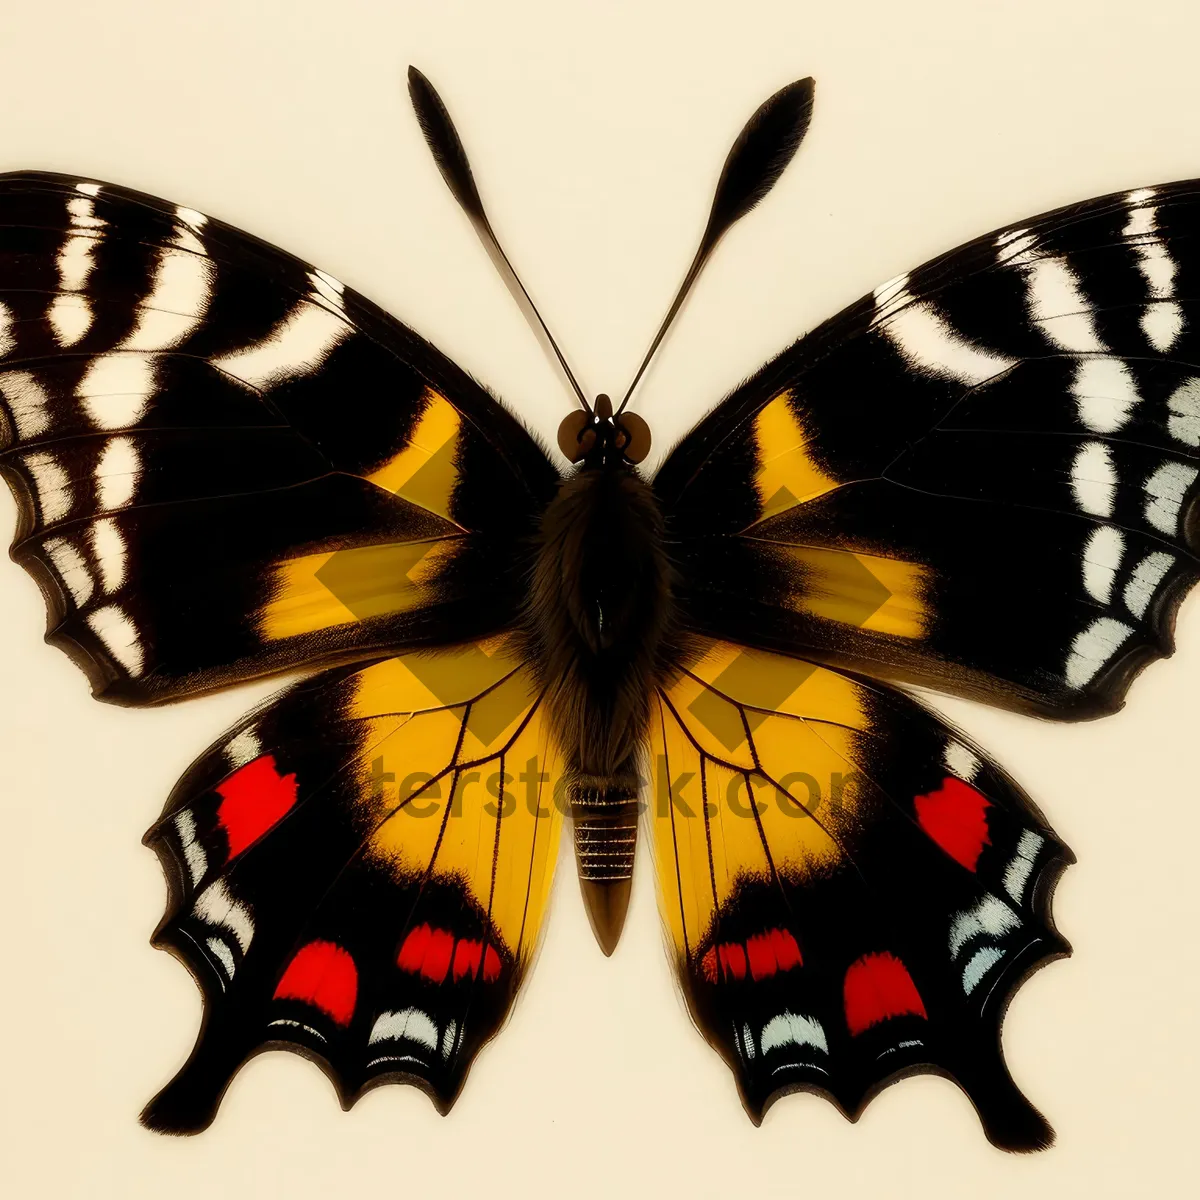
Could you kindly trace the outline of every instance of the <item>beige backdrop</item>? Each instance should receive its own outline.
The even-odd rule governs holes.
[[[497,227],[590,391],[623,387],[692,252],[719,165],[739,124],[771,90],[804,73],[818,78],[816,119],[803,151],[767,204],[727,240],[643,390],[660,449],[771,352],[883,279],[994,226],[1098,193],[1200,174],[1200,13],[1191,2],[886,0],[878,3],[508,0],[489,2],[60,0],[44,5],[6,0],[0,13],[0,170],[37,166],[122,182],[223,217],[328,268],[428,336],[550,436],[569,402],[425,154],[401,86],[404,65],[417,62],[444,92],[468,143]],[[1012,768],[1080,857],[1059,888],[1056,915],[1077,953],[1037,975],[1016,998],[1004,1040],[1015,1078],[1058,1126],[1058,1148],[1023,1159],[990,1148],[967,1101],[948,1081],[918,1078],[885,1092],[855,1128],[813,1096],[783,1100],[756,1131],[743,1116],[729,1074],[689,1025],[663,956],[651,880],[643,860],[624,942],[610,962],[592,944],[571,874],[562,874],[539,966],[505,1034],[481,1056],[454,1114],[442,1120],[415,1089],[381,1088],[344,1116],[318,1070],[286,1053],[260,1057],[236,1079],[214,1128],[196,1140],[166,1140],[140,1130],[135,1114],[189,1051],[201,1006],[185,969],[146,944],[165,895],[157,863],[138,839],[190,759],[269,687],[144,714],[94,704],[67,659],[40,643],[45,616],[34,584],[14,566],[0,572],[0,937],[0,1188],[19,1197],[580,1195],[1039,1197],[1191,1194],[1200,988],[1196,698],[1200,691],[1200,601],[1181,611],[1178,654],[1137,681],[1125,714],[1089,727],[1056,728],[958,703],[945,707]],[[0,538],[10,536],[14,508],[0,496]]]

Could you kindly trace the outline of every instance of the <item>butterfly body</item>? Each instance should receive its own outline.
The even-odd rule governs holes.
[[[564,481],[542,517],[525,621],[531,657],[546,693],[547,713],[569,762],[564,786],[574,821],[577,861],[590,917],[602,946],[609,954],[615,946],[627,904],[636,843],[642,759],[655,685],[665,679],[678,655],[674,571],[666,551],[663,517],[649,485],[613,444],[615,428],[606,417],[591,423],[599,431],[581,465]]]

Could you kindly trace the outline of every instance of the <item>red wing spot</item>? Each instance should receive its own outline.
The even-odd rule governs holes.
[[[432,982],[439,983],[444,981],[451,965],[455,940],[453,933],[439,929],[433,929],[430,934],[424,956],[420,968],[421,975]]]
[[[927,1018],[925,1007],[908,970],[900,960],[888,952],[866,954],[848,968],[844,983],[844,1002],[847,1025],[852,1035],[858,1035],[875,1024],[896,1016],[909,1015]]]
[[[325,941],[314,941],[303,947],[290,962],[274,992],[274,998],[296,1000],[315,1006],[341,1027],[348,1026],[353,1016],[357,991],[357,971],[351,955],[337,944]]]
[[[458,942],[455,950],[453,962],[453,977],[456,981],[469,974],[473,976],[478,975],[483,955],[484,947],[482,942],[464,939]]]
[[[420,974],[431,982],[442,983],[451,972],[455,982],[467,975],[478,976],[481,966],[484,982],[493,982],[500,976],[502,965],[501,960],[493,947],[471,939],[456,940],[453,932],[432,928],[426,923],[409,931],[397,956],[397,964],[400,969],[413,974]]]
[[[763,933],[748,938],[745,945],[750,972],[753,980],[757,981],[775,974],[777,969],[777,961],[770,933]]]
[[[791,931],[776,929],[770,932],[769,936],[771,940],[779,971],[786,971],[803,964],[799,947]]]
[[[485,950],[483,964],[483,978],[485,982],[493,982],[499,978],[502,965],[500,957],[492,946],[488,945]]]
[[[966,868],[975,872],[983,847],[990,844],[986,815],[991,802],[973,787],[954,777],[945,777],[940,789],[914,798],[914,806],[918,821],[925,833],[948,854]]]
[[[217,821],[226,830],[230,859],[239,854],[274,826],[295,805],[298,790],[296,774],[280,775],[274,755],[261,756],[237,770],[215,788],[222,799],[217,810]]]
[[[710,948],[704,955],[701,961],[701,973],[703,977],[708,983],[713,984],[717,983],[717,951],[715,946]]]
[[[725,975],[738,979],[744,978],[747,968],[745,951],[741,943],[726,943],[718,946],[718,956],[720,964]]]
[[[420,971],[432,934],[432,930],[428,924],[424,924],[409,932],[402,946],[397,958],[397,965],[403,970],[410,973],[416,973]]]

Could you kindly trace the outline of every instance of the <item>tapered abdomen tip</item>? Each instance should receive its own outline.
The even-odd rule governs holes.
[[[638,815],[635,786],[626,785],[619,790],[609,781],[590,780],[592,787],[578,787],[572,798],[576,860],[584,903],[597,942],[605,955],[610,956],[618,944],[628,909],[636,850]]]
[[[605,956],[611,956],[619,941],[625,922],[631,890],[631,878],[602,882],[581,878],[581,889],[585,906],[594,935]]]

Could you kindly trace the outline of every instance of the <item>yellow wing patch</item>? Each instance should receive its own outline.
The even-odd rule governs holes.
[[[489,917],[495,933],[518,962],[527,961],[533,950],[551,888],[561,825],[561,760],[542,715],[532,675],[503,641],[456,648],[444,654],[406,655],[364,670],[357,678],[351,713],[370,724],[370,756],[360,764],[360,815],[369,831],[367,854],[405,879],[424,878],[457,882]]]
[[[366,546],[292,558],[272,566],[271,598],[258,613],[260,635],[271,640],[312,633],[384,615],[411,611],[429,602],[433,582],[446,561],[456,551],[457,539],[449,538]]]
[[[389,716],[446,708],[448,702],[463,703],[463,698],[485,695],[496,684],[520,669],[522,662],[506,637],[498,636],[491,639],[423,653],[415,652],[389,659],[361,672],[351,712],[357,718]]]
[[[921,565],[870,554],[809,545],[790,545],[780,542],[782,552],[795,562],[799,582],[790,607],[825,619],[875,632],[905,638],[920,638],[926,633],[928,614],[923,599],[927,568]],[[826,494],[840,484],[815,461],[811,441],[790,389],[780,392],[756,414],[753,427],[757,456],[755,484],[762,513],[755,525]]]
[[[762,511],[759,520],[764,520],[794,506],[811,500],[837,486],[837,481],[824,472],[812,458],[809,437],[792,403],[792,392],[788,390],[777,395],[755,416],[754,425],[758,464],[755,480]]]
[[[875,632],[911,639],[922,638],[927,631],[930,614],[924,598],[929,569],[923,565],[864,553],[819,547],[786,545],[783,550],[799,567],[802,581],[792,598],[792,608],[832,621]]]
[[[407,445],[377,470],[366,477],[371,483],[428,511],[450,520],[453,494],[457,478],[455,461],[461,426],[461,418],[457,410],[441,395],[430,388],[423,397],[424,408]]]
[[[269,641],[322,631],[384,615],[408,612],[430,603],[433,583],[458,546],[452,525],[451,536],[347,548],[289,559],[273,565],[269,600],[257,617],[261,635]],[[405,447],[365,479],[438,517],[450,520],[457,475],[456,460],[462,421],[456,409],[433,389],[425,389],[422,412]]]
[[[705,938],[717,912],[744,880],[782,878],[799,883],[847,863],[872,794],[855,773],[855,738],[870,725],[863,689],[844,675],[798,660],[715,642],[701,660],[669,688],[660,691],[650,738],[655,761],[654,840],[662,910],[678,952],[689,956]]]

